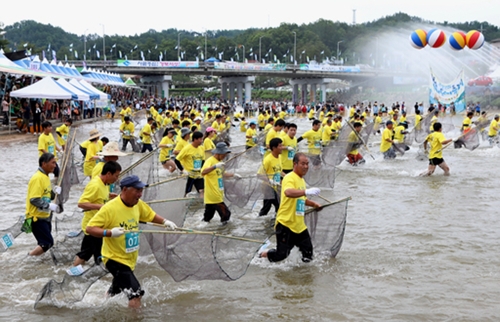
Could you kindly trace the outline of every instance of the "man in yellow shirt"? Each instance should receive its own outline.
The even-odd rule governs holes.
[[[101,261],[102,238],[97,238],[90,235],[86,232],[86,225],[102,206],[112,198],[110,195],[109,185],[114,184],[118,179],[122,167],[116,161],[107,161],[104,165],[100,174],[89,181],[84,190],[78,202],[78,207],[83,210],[83,217],[81,223],[81,228],[85,235],[82,241],[80,252],[77,253],[72,266],[82,265],[93,256],[95,264],[99,264]]]
[[[118,143],[112,141],[104,146],[102,151],[96,154],[102,158],[101,162],[97,163],[92,171],[91,179],[97,176],[101,175],[103,168],[104,164],[110,161],[118,161],[120,156],[126,156],[127,154],[120,151]],[[110,184],[110,192],[114,191],[113,184]]]
[[[266,156],[269,152],[270,154],[269,147],[269,143],[273,138],[280,137],[280,133],[285,125],[285,121],[280,119],[278,119],[273,123],[273,127],[268,130],[266,136],[265,144],[266,144]]]
[[[37,171],[31,178],[28,185],[28,190],[26,200],[26,204],[25,221],[21,230],[27,233],[32,232],[37,241],[37,247],[28,253],[31,256],[37,256],[41,255],[50,249],[54,243],[51,233],[51,212],[61,213],[61,207],[50,201],[54,199],[54,193],[60,194],[60,187],[56,187],[52,190],[49,174],[53,172],[57,165],[54,155],[50,153],[43,153],[39,158],[39,167]]]
[[[358,149],[362,144],[361,135],[360,133],[362,129],[362,124],[356,121],[353,125],[354,130],[349,134],[348,139],[347,157],[350,164],[354,166],[365,163],[365,161],[361,154],[359,153]]]
[[[286,174],[293,171],[293,159],[297,150],[297,138],[295,137],[297,129],[297,125],[293,123],[287,123],[288,127],[288,131],[285,135],[281,136],[283,146],[283,150],[281,154],[281,164],[283,173]]]
[[[128,144],[134,135],[135,127],[129,116],[125,116],[124,118],[124,122],[120,125],[119,129],[122,136],[123,143],[122,147],[122,151],[126,151],[126,148]],[[132,147],[132,142],[131,145]]]
[[[181,164],[185,171],[188,175],[185,192],[185,196],[192,191],[193,185],[199,193],[200,198],[203,198],[204,190],[204,183],[203,179],[201,175],[201,169],[203,165],[205,155],[205,151],[203,147],[203,133],[197,131],[192,134],[192,143],[184,147],[177,156],[176,159]]]
[[[150,152],[153,150],[152,143],[153,136],[153,132],[156,127],[156,123],[152,117],[147,118],[147,122],[143,127],[141,133],[142,131],[142,141],[143,145],[142,148],[141,153],[143,153],[147,151]]]
[[[173,128],[166,128],[164,134],[164,135],[158,146],[160,149],[159,158],[159,162],[162,164],[163,168],[169,170],[170,173],[173,173],[177,168],[175,163],[172,159],[173,155],[173,151],[175,144],[175,140],[174,136],[176,132]]]
[[[262,110],[258,116],[258,125],[259,131],[263,131],[266,124],[266,112]]]
[[[491,122],[489,128],[488,136],[488,140],[491,146],[492,145],[498,142],[498,137],[497,139],[499,128],[500,130],[499,121],[499,115],[495,115],[493,120]]]
[[[45,121],[41,124],[43,133],[38,137],[38,145],[39,157],[44,153],[49,153],[55,155],[56,166],[53,172],[56,182],[59,176],[60,169],[57,163],[57,159],[55,151],[61,152],[63,150],[58,146],[56,144],[54,138],[52,134],[52,125],[50,121]]]
[[[114,278],[107,294],[113,296],[125,290],[129,301],[128,305],[132,308],[141,308],[141,297],[145,294],[133,272],[136,265],[140,245],[139,228],[139,222],[151,222],[164,225],[168,229],[174,229],[178,228],[174,223],[156,214],[153,209],[140,199],[145,185],[137,176],[133,175],[123,178],[120,183],[121,191],[120,195],[107,203],[94,215],[87,225],[86,232],[90,235],[97,238],[104,238],[101,250],[104,264]]]
[[[334,135],[333,128],[333,122],[331,118],[327,118],[326,120],[326,124],[323,126],[322,137],[322,145],[325,146],[323,147],[328,146]]]
[[[264,181],[264,197],[263,206],[259,213],[259,216],[263,216],[267,215],[271,208],[271,206],[274,206],[277,213],[279,206],[277,191],[281,181],[281,177],[284,176],[282,169],[280,156],[283,149],[282,140],[279,138],[275,138],[270,141],[269,145],[271,150],[270,154],[263,158],[263,162],[258,172]]]
[[[466,117],[463,121],[461,129],[462,133],[465,134],[471,130],[472,120],[474,113],[472,112],[468,112]]]
[[[380,147],[380,152],[382,152],[384,157],[384,159],[394,159],[396,156],[396,154],[393,147],[393,134],[394,136],[393,129],[393,122],[389,120],[389,121],[386,122],[386,127],[383,131],[382,133],[382,137]]]
[[[254,121],[250,121],[249,126],[249,127],[246,132],[246,145],[245,150],[249,149],[253,147],[257,144],[257,134],[256,127],[257,123]]]
[[[246,132],[247,130],[247,121],[246,123],[245,117],[241,117],[241,120],[239,125],[240,129],[240,132]]]
[[[288,257],[293,247],[297,246],[301,253],[303,262],[310,262],[313,258],[313,247],[310,236],[304,221],[305,211],[306,206],[317,208],[322,206],[306,197],[311,196],[318,196],[321,190],[317,188],[312,188],[306,189],[306,184],[303,178],[307,173],[309,168],[309,161],[307,156],[302,153],[298,153],[294,156],[293,163],[293,172],[286,175],[283,181],[281,192],[281,201],[279,209],[277,213],[275,227],[277,244],[277,248],[259,253],[260,257],[267,258],[271,262],[275,262],[283,260]]]
[[[92,129],[90,132],[89,143],[87,147],[84,165],[84,175],[91,177],[93,169],[99,161],[100,157],[98,156],[98,152],[100,152],[100,148],[99,139],[100,135],[101,135],[97,129]]]
[[[62,125],[56,128],[56,133],[58,137],[58,142],[64,152],[68,137],[71,125],[72,125],[72,120],[71,118],[67,118]]]
[[[319,130],[322,123],[318,120],[314,120],[312,124],[312,129],[305,132],[302,136],[298,138],[297,143],[301,142],[303,139],[307,139],[308,143],[308,149],[314,167],[315,166],[319,166],[321,163],[320,155],[321,153],[321,138],[322,134]]]
[[[207,159],[201,170],[201,174],[204,179],[204,188],[205,186],[204,199],[205,209],[203,217],[203,222],[209,222],[214,216],[216,210],[219,215],[223,226],[227,224],[232,213],[224,202],[224,178],[235,176],[234,174],[226,173],[224,171],[224,158],[231,152],[228,148],[226,142],[218,142],[213,152],[213,156]]]
[[[424,142],[424,148],[427,153],[428,143],[431,146],[429,154],[429,163],[428,170],[420,175],[424,175],[428,176],[432,175],[437,165],[444,171],[444,175],[449,175],[450,170],[443,158],[442,153],[443,146],[451,142],[457,140],[451,139],[446,139],[442,132],[442,127],[441,123],[437,122],[433,124],[433,132],[429,134]]]

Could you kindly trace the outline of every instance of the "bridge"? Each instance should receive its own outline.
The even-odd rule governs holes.
[[[322,102],[326,101],[326,86],[335,79],[358,82],[362,82],[372,79],[379,81],[383,79],[392,81],[393,77],[417,77],[421,75],[400,71],[368,68],[361,68],[357,66],[343,66],[324,64],[271,64],[224,62],[178,61],[148,61],[126,60],[104,61],[86,61],[86,66],[120,74],[143,75],[142,83],[150,88],[154,94],[162,93],[162,97],[167,97],[173,74],[217,76],[221,85],[221,93],[222,99],[237,100],[240,105],[251,101],[251,86],[257,76],[288,78],[290,83],[293,87],[293,102],[296,103],[300,101],[305,103],[309,100],[308,93],[308,85],[310,89],[310,98],[313,102],[319,86]],[[82,61],[71,61],[76,66],[82,66]],[[299,99],[299,85],[301,97]]]

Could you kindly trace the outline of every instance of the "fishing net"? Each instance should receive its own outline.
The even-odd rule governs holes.
[[[309,161],[309,167],[308,171],[304,177],[303,177],[307,184],[312,187],[326,187],[333,188],[335,180],[335,166],[331,166],[324,162],[324,156],[316,155],[308,155]]]
[[[102,265],[94,265],[85,271],[80,275],[72,275],[66,274],[61,282],[58,282],[54,279],[50,280],[42,289],[38,295],[34,305],[35,310],[47,306],[52,306],[61,307],[81,301],[90,287],[98,280],[108,274],[108,271]]]
[[[471,151],[475,149],[480,145],[479,132],[476,128],[472,128],[474,129],[471,129],[466,133],[461,136],[454,144],[455,148],[465,148]]]
[[[336,140],[331,141],[329,145],[323,149],[322,154],[322,160],[326,165],[331,167],[335,167],[342,163],[342,161],[346,159],[346,155],[348,150],[348,137],[352,130],[348,125],[344,125],[341,129],[338,136]]]
[[[55,242],[53,247],[50,249],[50,253],[55,265],[65,265],[73,262],[76,254],[80,251],[82,242],[84,235],[83,231],[81,229],[81,221],[83,217],[83,214],[81,210],[75,210],[72,215],[65,215],[61,217],[53,216],[54,230],[54,238]]]
[[[314,251],[316,254],[327,253],[332,257],[336,256],[342,246],[346,223],[348,201],[351,198],[348,198],[326,205],[319,211],[313,209],[307,210],[304,219],[313,243]]]
[[[209,232],[162,233],[160,230],[158,233],[145,233],[146,239],[159,265],[172,276],[175,281],[192,280],[221,280],[230,281],[235,280],[244,275],[252,259],[264,241],[245,239],[252,237],[250,233],[246,234],[241,238],[234,238]]]
[[[14,244],[14,239],[19,236],[22,232],[22,230],[21,229],[25,220],[25,216],[23,214],[14,225],[6,229],[2,230],[0,230],[0,252],[4,252]]]
[[[140,155],[140,159],[139,159],[126,168],[122,166],[122,170],[120,174],[120,180],[126,176],[132,175],[136,175],[144,182],[149,184],[161,181],[160,180],[159,170],[160,168],[160,164],[158,160],[159,151],[156,147],[153,151]],[[116,184],[114,190],[115,193],[119,193],[119,186],[120,185]],[[124,161],[129,161],[128,157],[124,157]],[[131,160],[135,160],[135,155]],[[119,162],[121,163],[122,159],[120,158]]]

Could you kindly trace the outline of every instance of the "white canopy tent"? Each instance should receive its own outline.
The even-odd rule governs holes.
[[[58,84],[55,80],[50,77],[46,77],[31,85],[15,91],[10,92],[10,97],[33,98],[58,99],[78,99],[77,95],[65,89]]]
[[[91,92],[98,94],[100,100],[107,100],[111,97],[108,94],[101,91],[96,88],[89,83],[84,80],[79,81],[72,79],[70,82],[70,84],[74,84],[72,85],[79,87],[75,84],[77,83],[81,85],[79,86],[82,87],[85,89],[86,89]]]
[[[87,101],[91,99],[93,99],[98,96],[96,95],[92,95],[92,96],[69,83],[65,79],[61,78],[56,82],[60,85],[65,89],[77,95],[77,99],[83,101]]]

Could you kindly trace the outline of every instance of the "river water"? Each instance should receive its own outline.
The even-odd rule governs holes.
[[[65,321],[69,319],[121,321],[132,320],[155,321],[182,321],[187,320],[210,321],[263,321],[267,320],[328,321],[497,321],[500,316],[499,257],[495,255],[500,247],[500,222],[496,172],[499,164],[500,148],[489,148],[484,143],[476,151],[445,149],[444,157],[451,169],[451,176],[445,177],[439,167],[431,178],[417,176],[427,168],[427,161],[416,161],[416,148],[393,161],[384,161],[375,147],[371,148],[375,161],[365,152],[366,165],[356,167],[341,164],[334,191],[322,191],[324,197],[338,199],[351,195],[343,247],[335,260],[319,257],[309,264],[302,264],[296,251],[284,262],[271,264],[267,260],[254,258],[245,276],[233,282],[211,281],[186,281],[177,283],[149,257],[140,258],[136,270],[136,275],[146,291],[141,312],[134,312],[127,308],[127,299],[121,295],[106,301],[104,295],[110,283],[109,275],[95,283],[81,302],[59,308],[52,307],[35,310],[33,306],[37,295],[44,284],[53,277],[61,281],[66,267],[54,266],[48,254],[34,259],[25,257],[36,243],[32,235],[21,234],[14,246],[0,256],[0,321]],[[0,145],[2,158],[0,194],[0,230],[11,226],[24,211],[27,183],[37,167],[37,150],[35,138]],[[79,125],[78,140],[83,141],[91,128],[96,127],[112,140],[118,139],[118,122]],[[76,186],[65,208],[70,209],[75,205],[83,186]],[[300,134],[310,128],[309,121],[297,120]],[[237,131],[235,142],[242,142],[241,134]]]

